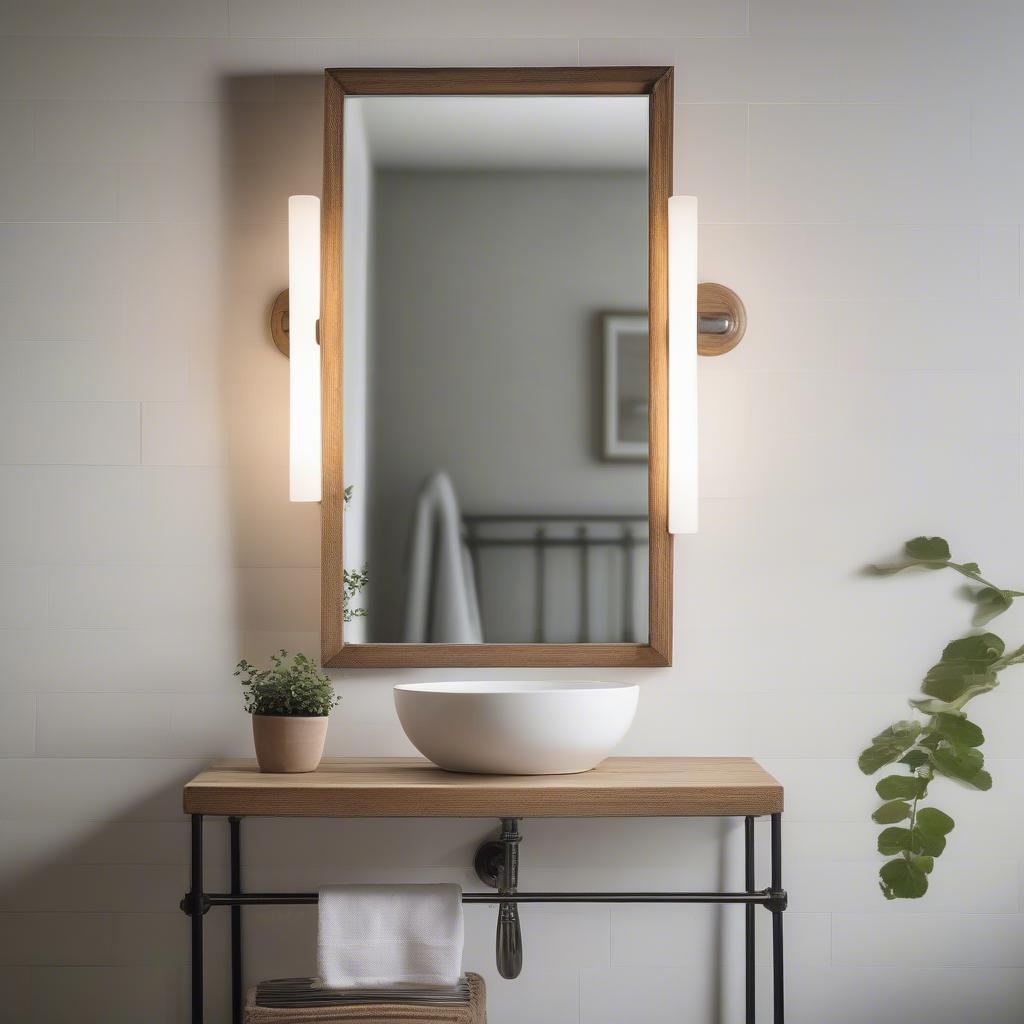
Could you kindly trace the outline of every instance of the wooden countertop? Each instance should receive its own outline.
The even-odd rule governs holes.
[[[618,757],[607,759],[594,770],[580,774],[549,776],[498,776],[448,773],[419,758],[325,758],[316,772],[300,774],[262,774],[252,758],[219,761],[192,779],[184,788],[184,812],[192,814],[255,816],[359,817],[603,817],[765,815],[783,810],[783,787],[751,758]]]

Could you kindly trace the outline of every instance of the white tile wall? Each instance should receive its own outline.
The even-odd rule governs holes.
[[[735,286],[749,306],[749,336],[734,354],[702,365],[702,533],[678,542],[676,667],[637,675],[645,694],[626,748],[635,753],[755,753],[787,785],[786,881],[790,890],[788,1018],[798,1024],[901,1020],[1018,1024],[1024,1004],[1024,826],[1024,703],[1011,680],[976,713],[986,730],[997,788],[983,795],[946,787],[942,801],[959,822],[924,903],[885,905],[874,886],[873,792],[852,763],[863,740],[901,711],[924,666],[968,618],[951,582],[933,577],[866,580],[856,570],[919,531],[942,532],[1006,584],[1023,588],[1021,406],[1022,336],[1020,226],[1024,204],[1024,137],[1020,125],[1024,9],[1015,1],[711,0],[424,5],[413,0],[127,0],[0,3],[0,982],[12,1021],[42,1024],[187,1020],[187,924],[175,908],[187,875],[187,830],[180,814],[180,785],[208,758],[248,750],[248,721],[238,712],[234,660],[318,646],[318,521],[315,509],[286,501],[286,365],[265,340],[265,309],[285,280],[285,195],[319,188],[320,69],[327,65],[676,64],[676,187],[702,198],[702,276]],[[715,915],[698,908],[525,908],[527,970],[516,984],[494,976],[490,910],[470,910],[468,963],[487,974],[493,1022],[717,1021]],[[298,889],[336,878],[450,878],[470,885],[469,860],[486,822],[249,823],[251,884]],[[635,887],[716,885],[719,829],[704,823],[528,822],[524,885]],[[328,742],[332,753],[409,753],[390,709],[390,673],[339,673],[344,702]],[[308,969],[313,931],[309,911],[281,908],[246,928],[249,976]],[[223,883],[224,828],[211,822],[209,873]],[[225,978],[211,971],[211,1020],[227,1019]],[[224,948],[225,918],[210,914],[210,950]]]
[[[25,463],[51,465],[79,464],[90,465],[125,465],[139,463],[140,439],[140,412],[138,402],[111,403],[27,403],[13,402],[5,405],[0,413],[0,458],[6,464]]]
[[[929,967],[1024,967],[1024,916],[1018,913],[1003,915],[947,915],[936,913],[893,918],[869,914],[838,914],[833,917],[832,957],[835,964],[848,966]]]

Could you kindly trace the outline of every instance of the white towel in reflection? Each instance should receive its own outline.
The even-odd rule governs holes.
[[[417,497],[413,517],[403,639],[407,643],[445,643],[476,644],[484,642],[470,553],[463,540],[461,516],[453,484],[447,473],[439,470],[424,481]]]
[[[408,986],[456,986],[461,978],[464,932],[460,886],[452,884],[428,884],[424,885],[346,885],[322,887],[319,891],[318,970],[321,987],[333,989]]]

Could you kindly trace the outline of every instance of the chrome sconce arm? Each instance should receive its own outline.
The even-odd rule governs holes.
[[[745,307],[737,294],[724,285],[707,282],[698,284],[697,289],[698,322],[697,329],[697,351],[700,356],[717,356],[727,353],[737,346],[742,339],[746,329],[747,319]]]

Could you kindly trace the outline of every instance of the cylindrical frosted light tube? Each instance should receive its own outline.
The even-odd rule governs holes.
[[[668,234],[669,325],[668,388],[669,474],[668,527],[671,534],[696,533],[698,525],[698,473],[697,288],[698,230],[697,199],[691,196],[674,196],[669,199]]]
[[[291,501],[311,502],[321,500],[321,399],[320,350],[316,335],[320,301],[320,200],[317,196],[299,195],[289,197],[289,337],[290,383],[289,493]]]

